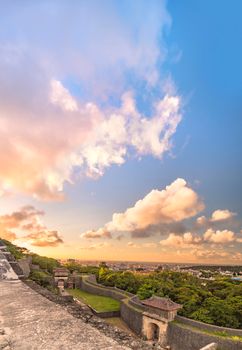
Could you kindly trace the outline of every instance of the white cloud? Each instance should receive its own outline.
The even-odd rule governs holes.
[[[131,231],[144,229],[151,225],[157,225],[163,223],[168,223],[180,221],[193,216],[197,214],[204,206],[196,193],[189,187],[184,179],[177,179],[163,190],[153,190],[142,199],[136,202],[134,206],[128,209],[123,213],[117,213],[113,214],[112,221],[107,224],[106,228],[111,231]]]
[[[177,235],[173,233],[169,234],[169,236],[165,239],[160,241],[160,243],[162,246],[173,247],[186,248],[190,248],[196,245],[201,242],[201,238],[199,237],[194,236],[192,233],[188,232],[181,235]]]
[[[225,243],[230,242],[235,240],[235,233],[229,230],[219,230],[215,231],[212,229],[208,229],[204,234],[204,239],[205,241],[209,241],[215,243]]]
[[[154,103],[151,86],[159,84],[159,68],[164,61],[166,52],[162,38],[163,29],[171,24],[164,1],[147,5],[146,2],[135,4],[125,3],[120,7],[118,2],[115,6],[108,2],[101,7],[96,3],[80,2],[72,4],[54,1],[51,8],[44,3],[37,2],[30,6],[22,4],[7,5],[2,9],[0,17],[6,19],[6,28],[11,27],[11,32],[3,26],[0,31],[0,164],[0,195],[9,192],[18,192],[31,195],[43,199],[61,199],[65,182],[73,183],[80,176],[101,177],[107,168],[114,164],[119,165],[123,164],[129,155],[129,148],[137,157],[149,154],[160,159],[171,147],[171,140],[181,119],[181,98],[175,93],[165,93]],[[136,108],[135,97],[128,90],[134,90],[139,82],[143,84],[147,98],[147,104],[154,105],[151,115],[145,116]],[[70,87],[81,97],[79,101],[71,94]],[[115,105],[105,108],[112,99],[116,100]],[[117,101],[123,99],[122,107],[117,107]],[[123,7],[127,10],[128,16],[122,16]]]
[[[234,213],[226,209],[224,210],[217,209],[219,210],[215,210],[212,214],[211,219],[210,218],[211,222],[213,222],[222,221],[230,219],[236,215],[236,213]]]
[[[77,103],[74,98],[70,95],[69,91],[62,85],[60,81],[53,79],[52,79],[50,83],[50,101],[54,104],[60,106],[63,110],[68,111],[78,111],[78,107]]]
[[[206,217],[204,216],[200,216],[202,217],[199,217],[196,219],[196,223],[200,226],[202,226],[206,225],[208,221]]]
[[[6,106],[7,96],[0,108],[0,161],[2,165],[0,172],[0,191],[27,193],[43,199],[56,199],[61,198],[64,182],[74,182],[73,172],[75,168],[75,177],[78,170],[80,176],[98,177],[103,175],[105,170],[112,165],[122,165],[128,156],[128,151],[130,147],[138,157],[149,154],[161,159],[164,154],[171,148],[171,139],[181,119],[180,108],[180,97],[165,95],[155,106],[152,117],[146,118],[136,109],[134,97],[126,94],[123,99],[123,106],[111,109],[102,109],[95,103],[78,104],[59,81],[51,80],[52,96],[48,95],[48,83],[43,82],[40,95],[34,86],[29,88],[29,95],[27,100],[19,101],[16,105],[12,97]],[[6,95],[3,84],[0,88],[0,97]],[[133,104],[133,112],[129,110],[128,104]]]
[[[133,207],[129,208],[124,213],[114,213],[111,221],[106,224],[103,229],[111,232],[124,231],[133,232],[137,230],[144,230],[151,225],[156,225],[177,222],[194,216],[205,207],[204,205],[198,196],[196,192],[189,187],[184,179],[177,179],[163,190],[153,190],[144,197],[144,198],[137,201]]]
[[[81,234],[81,238],[93,239],[94,238],[111,238],[111,236],[110,232],[104,229],[100,228],[99,230],[95,231],[93,230],[87,231]]]
[[[235,242],[242,243],[242,239],[238,238],[236,234],[232,231],[228,230],[216,231],[210,228],[201,236],[188,232],[182,235],[170,233],[167,238],[160,241],[162,247],[185,249],[185,250],[194,248],[193,252],[198,258],[202,258],[206,256],[206,258],[217,257],[225,257],[229,255],[225,247],[227,247],[228,243]],[[232,248],[236,248],[236,246],[230,244],[229,247]]]
[[[222,209],[216,209],[212,214],[210,218],[206,218],[205,216],[198,217],[196,221],[196,222],[198,225],[199,226],[207,226],[218,223],[225,222],[232,219],[233,217],[237,215],[237,214],[230,211],[231,210],[226,209],[220,210]]]

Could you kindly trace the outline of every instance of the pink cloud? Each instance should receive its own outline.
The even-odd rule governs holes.
[[[60,81],[51,79],[51,81],[31,82],[22,101],[13,95],[18,91],[18,86],[11,93],[11,98],[4,92],[0,91],[4,100],[0,109],[0,161],[2,165],[0,172],[0,193],[9,192],[18,192],[28,194],[46,200],[63,198],[63,187],[65,182],[73,183],[75,179],[73,173],[74,168],[79,171],[79,176],[87,176],[96,178],[103,175],[106,169],[112,165],[122,165],[126,160],[130,146],[138,156],[149,154],[160,159],[171,147],[171,139],[181,119],[179,97],[166,95],[156,104],[152,118],[144,118],[136,108],[134,96],[128,94],[124,95],[122,107],[110,110],[102,110],[96,103],[78,103]],[[127,108],[129,104],[133,104],[133,111]],[[6,86],[6,80],[2,87]]]
[[[44,214],[44,212],[39,210],[32,206],[24,206],[18,211],[16,211],[10,214],[0,216],[0,237],[21,244],[26,242],[31,245],[41,247],[50,246],[54,247],[58,245],[64,243],[58,232],[54,230],[50,230],[42,223],[41,218]]]

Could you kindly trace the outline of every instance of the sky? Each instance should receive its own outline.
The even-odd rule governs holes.
[[[241,1],[215,0],[182,1],[140,0],[69,1],[65,0],[31,1],[0,1],[0,236],[41,255],[59,258],[76,258],[84,260],[118,260],[193,263],[242,264],[242,159],[241,154],[242,138],[242,47]]]

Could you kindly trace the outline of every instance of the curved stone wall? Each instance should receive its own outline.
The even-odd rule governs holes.
[[[81,285],[81,289],[87,292],[102,296],[108,296],[116,300],[122,301],[121,300],[128,297],[128,295],[123,291],[116,288],[103,286],[92,281],[90,281],[89,277],[82,277]]]
[[[237,336],[242,337],[242,330],[215,326],[207,324],[180,316],[175,317],[176,322],[171,322],[168,324],[167,337],[168,344],[170,345],[172,350],[196,350],[214,342],[218,344],[218,350],[242,350],[242,341],[236,340],[236,338],[232,339],[215,335],[217,334],[208,334],[208,332],[225,332],[229,335],[235,337]],[[114,299],[121,301],[120,317],[124,320],[131,330],[140,335],[142,334],[143,316],[143,312],[154,313],[154,310],[142,304],[136,295],[124,291],[116,288],[103,286],[104,285],[97,284],[95,277],[86,276],[82,278],[81,285],[81,289],[88,292],[99,295],[112,297]]]
[[[102,285],[95,283],[95,279],[92,277],[86,276],[82,278],[81,285],[81,289],[87,292],[102,296],[108,296],[114,299],[121,301],[120,312],[120,316],[125,322],[129,327],[132,330],[137,334],[141,334],[142,330],[142,312],[146,309],[140,303],[140,305],[132,299],[138,299],[135,295],[119,289],[118,288],[102,286]]]
[[[208,324],[198,321],[190,319],[180,316],[176,316],[175,319],[176,320],[181,323],[192,327],[197,327],[197,328],[213,332],[225,332],[229,335],[242,337],[242,330],[240,329],[234,329],[230,328],[222,327],[217,326]]]
[[[181,323],[171,322],[168,326],[167,335],[167,339],[168,343],[171,347],[172,350],[195,350],[200,349],[210,343],[214,343],[218,344],[218,349],[225,350],[242,350],[242,342],[210,334],[203,333],[201,329],[197,328],[197,331],[193,328],[190,329],[188,325],[185,325]]]
[[[140,335],[142,334],[143,314],[142,311],[136,308],[132,305],[130,305],[129,299],[123,299],[121,303],[120,315],[121,317],[129,327],[132,330],[137,334]]]

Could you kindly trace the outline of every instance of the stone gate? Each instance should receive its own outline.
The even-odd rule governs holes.
[[[143,312],[143,318],[142,333],[144,337],[148,340],[156,341],[160,343],[161,345],[166,346],[167,344],[167,332],[168,322],[173,321],[178,311],[182,306],[178,304],[167,298],[162,298],[155,296],[150,298],[142,301],[142,304],[146,306],[147,311]]]

